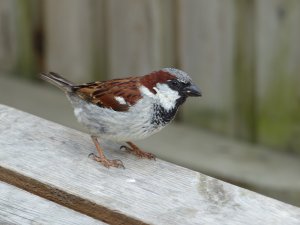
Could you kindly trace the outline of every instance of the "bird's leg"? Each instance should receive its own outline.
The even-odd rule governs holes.
[[[103,152],[102,148],[101,148],[96,136],[91,136],[92,140],[95,145],[99,156],[96,156],[96,155],[92,153],[88,156],[92,156],[95,161],[99,162],[103,165],[108,168],[110,167],[114,167],[121,168],[121,166],[124,170],[125,168],[121,160],[110,160],[106,158]]]
[[[124,149],[140,158],[147,158],[151,160],[152,159],[156,160],[156,156],[154,154],[142,151],[140,148],[131,142],[125,142],[131,147],[125,146],[124,145],[120,147],[120,149],[124,148]]]

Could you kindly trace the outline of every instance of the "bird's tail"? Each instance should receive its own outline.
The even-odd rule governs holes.
[[[66,92],[72,92],[75,85],[75,84],[67,80],[58,74],[53,72],[48,72],[44,73],[41,73],[40,75],[41,79],[42,79],[58,87],[62,90]]]

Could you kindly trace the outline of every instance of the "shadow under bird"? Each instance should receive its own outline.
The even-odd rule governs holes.
[[[126,78],[103,81],[99,81],[78,85],[71,82],[65,79],[61,76],[53,72],[43,73],[40,74],[41,78],[55,85],[64,91],[74,108],[74,113],[80,123],[86,127],[97,149],[98,155],[91,154],[94,160],[101,163],[106,167],[124,167],[122,161],[118,160],[111,160],[106,158],[99,143],[99,139],[109,140],[117,142],[126,142],[128,146],[120,146],[140,158],[156,159],[153,154],[141,150],[130,141],[146,138],[158,132],[173,120],[180,105],[182,105],[189,96],[201,96],[201,92],[197,86],[193,84],[191,78],[183,71],[173,68],[165,68],[158,71],[152,72],[143,76],[135,76]]]

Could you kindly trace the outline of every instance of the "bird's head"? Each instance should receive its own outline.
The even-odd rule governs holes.
[[[178,107],[185,102],[186,98],[190,96],[194,97],[201,96],[201,92],[198,87],[194,84],[188,74],[178,69],[172,68],[164,68],[164,69],[150,73],[149,75],[145,75],[141,80],[142,85],[141,92],[145,95],[147,95],[153,98],[163,107],[167,110],[171,110]]]

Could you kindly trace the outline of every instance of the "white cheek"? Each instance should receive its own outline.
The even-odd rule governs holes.
[[[172,90],[168,85],[159,83],[153,88],[156,92],[156,94],[154,94],[147,88],[143,86],[140,87],[140,89],[141,93],[145,96],[147,96],[153,99],[159,104],[167,110],[170,110],[174,108],[176,104],[176,100],[180,98],[180,97],[177,91]]]
[[[174,108],[176,104],[176,100],[180,98],[180,97],[177,91],[171,89],[168,85],[164,84],[157,84],[155,88],[154,89],[156,90],[157,94],[156,93],[157,98],[160,103],[166,110],[170,110]]]

